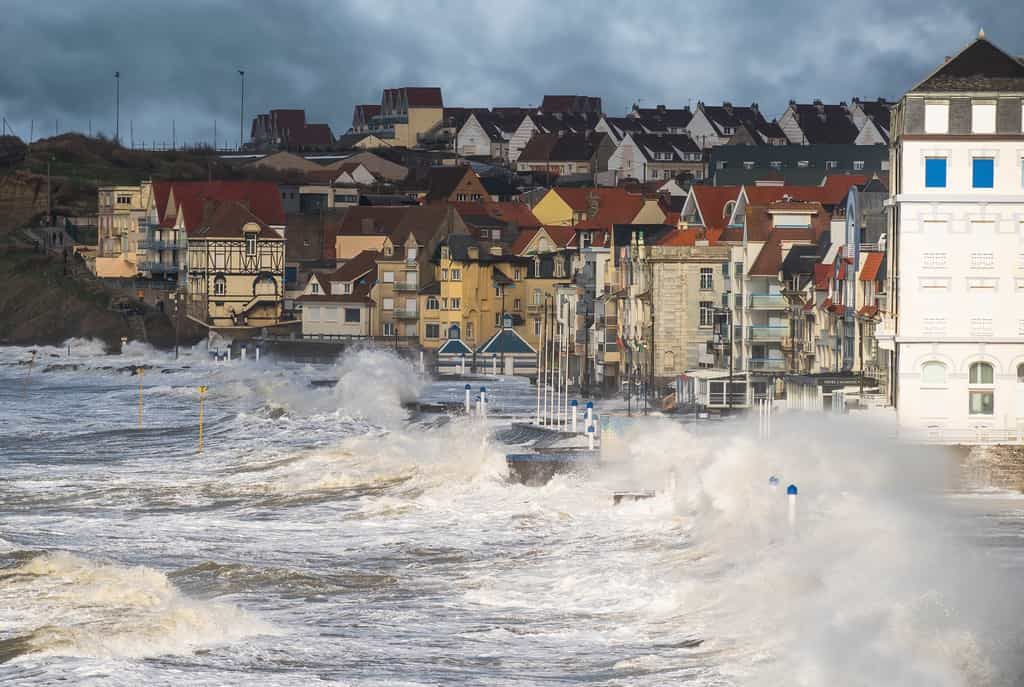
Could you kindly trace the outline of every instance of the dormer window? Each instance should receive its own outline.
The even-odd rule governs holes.
[[[393,246],[389,245],[385,245],[384,250],[384,255],[387,256],[393,256],[394,252]]]
[[[251,257],[255,256],[257,251],[257,234],[254,232],[245,232],[245,250],[246,256]]]
[[[351,282],[344,282],[342,285],[342,294],[351,294],[352,292],[353,286]]]
[[[312,281],[310,284],[310,290],[311,294],[320,294],[320,287],[317,281]]]

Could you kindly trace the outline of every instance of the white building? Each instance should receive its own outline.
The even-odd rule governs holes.
[[[900,423],[910,435],[918,431],[938,442],[1020,441],[1024,426],[1024,135],[1022,101],[1024,94],[1024,64],[995,46],[980,37],[942,65],[904,96],[893,114],[891,217],[894,239],[889,275],[899,274],[880,345],[895,349],[897,367],[895,398]]]

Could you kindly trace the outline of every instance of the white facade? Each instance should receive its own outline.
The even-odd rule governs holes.
[[[513,163],[517,161],[522,151],[532,137],[539,129],[531,116],[524,116],[519,126],[509,139],[508,150],[508,161]]]
[[[462,156],[490,156],[492,151],[492,143],[490,137],[478,120],[475,114],[471,114],[457,133],[457,146],[458,154]]]
[[[895,339],[898,364],[896,401],[901,426],[911,430],[921,429],[947,437],[970,437],[993,430],[1014,437],[1024,431],[1024,174],[1024,138],[925,136],[901,140],[895,151],[901,181],[894,199],[897,236],[898,308]],[[993,159],[993,188],[976,188],[973,174],[975,159]],[[945,187],[926,187],[926,164],[929,159],[945,159]]]

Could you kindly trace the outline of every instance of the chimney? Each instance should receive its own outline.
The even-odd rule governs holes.
[[[587,218],[590,219],[596,215],[600,208],[600,196],[596,190],[592,190],[588,193],[587,200]]]

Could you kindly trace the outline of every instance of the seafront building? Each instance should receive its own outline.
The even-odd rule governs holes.
[[[894,243],[889,259],[890,291],[896,295],[876,337],[893,354],[896,370],[894,400],[901,426],[941,441],[971,441],[981,436],[1019,442],[1024,431],[1024,161],[1024,63],[981,36],[938,67],[902,97],[893,114],[891,221]]]

